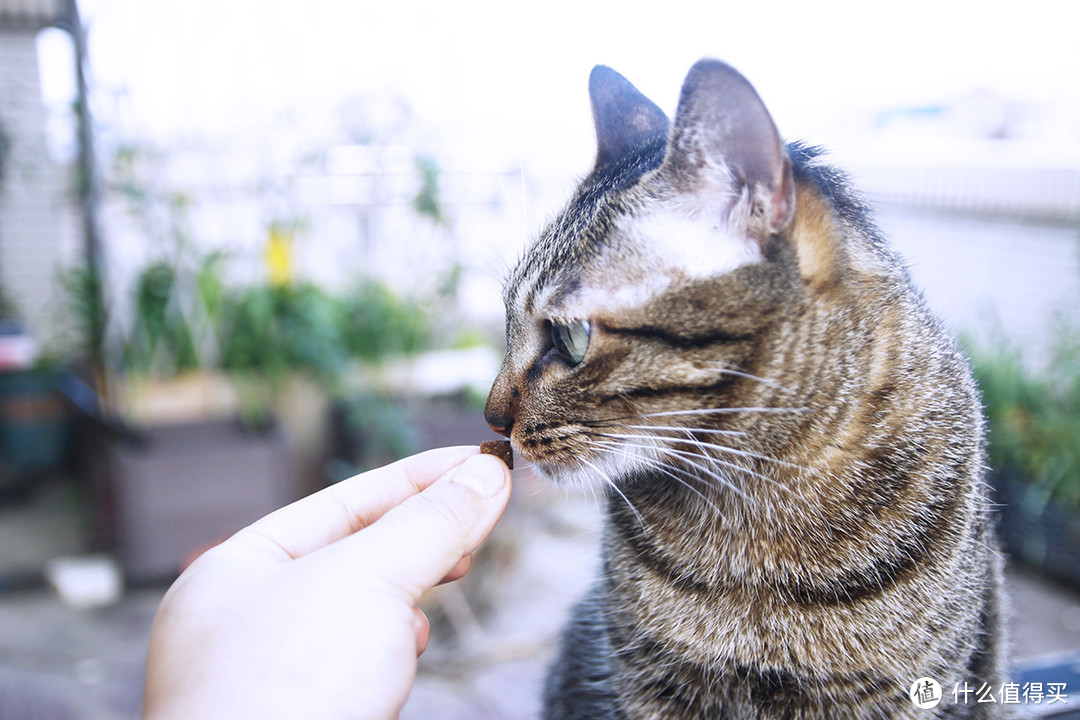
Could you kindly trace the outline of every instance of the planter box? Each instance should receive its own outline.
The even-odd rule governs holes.
[[[1040,491],[1027,484],[1006,476],[997,475],[993,480],[999,507],[999,534],[1006,550],[1013,559],[1034,567],[1049,576],[1080,588],[1080,511],[1048,498]]]
[[[127,423],[139,426],[197,423],[209,420],[230,420],[238,415],[239,404],[235,387],[227,376],[219,372],[198,370],[167,379],[160,379],[141,377],[127,377],[113,381],[111,402]]]
[[[115,537],[119,557],[127,577],[135,582],[173,578],[192,554],[211,545],[266,514],[296,499],[299,490],[286,444],[278,431],[252,433],[233,421],[210,421],[154,427],[143,431],[143,443],[116,442],[111,444],[108,460],[111,492],[115,506]]]

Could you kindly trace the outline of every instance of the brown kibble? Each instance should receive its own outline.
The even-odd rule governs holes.
[[[510,441],[485,441],[480,444],[480,449],[481,453],[493,455],[499,458],[506,464],[509,469],[513,469],[514,465],[513,460],[513,453]]]

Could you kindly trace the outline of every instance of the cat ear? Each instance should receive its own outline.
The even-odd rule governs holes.
[[[603,65],[597,65],[590,74],[589,86],[598,146],[595,168],[599,169],[619,159],[625,155],[653,141],[666,138],[670,123],[664,112],[617,72]]]
[[[795,196],[790,159],[774,122],[754,88],[739,72],[723,62],[706,59],[695,63],[683,84],[674,127],[660,175],[680,192],[722,209],[727,218],[755,235],[780,232],[789,224],[794,213]]]

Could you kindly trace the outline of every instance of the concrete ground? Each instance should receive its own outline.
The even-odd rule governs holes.
[[[513,504],[467,580],[447,587],[425,604],[438,634],[421,662],[421,673],[401,720],[520,720],[537,717],[543,674],[568,607],[589,583],[595,570],[599,514],[591,497],[568,496],[519,473]],[[77,610],[63,605],[52,591],[33,583],[33,566],[52,556],[80,551],[78,526],[63,492],[55,488],[30,503],[0,508],[0,577],[22,578],[25,586],[0,590],[0,720],[131,720],[139,716],[146,643],[155,608],[166,588],[158,586],[129,589],[117,604],[93,610]],[[1080,649],[1080,593],[1049,582],[1029,570],[1010,568],[1009,583],[1015,609],[1013,634],[1017,659]],[[1080,706],[1080,689],[1072,689]]]

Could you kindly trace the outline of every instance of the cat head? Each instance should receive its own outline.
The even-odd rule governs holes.
[[[622,479],[646,467],[676,466],[701,431],[725,432],[738,415],[727,411],[762,402],[761,392],[774,383],[763,375],[777,351],[774,325],[802,301],[808,287],[828,282],[837,265],[837,249],[816,240],[800,241],[799,222],[821,202],[798,198],[791,158],[769,113],[750,83],[730,66],[712,59],[695,63],[684,82],[674,122],[619,74],[601,65],[593,70],[589,83],[598,147],[594,166],[564,210],[543,231],[510,274],[505,287],[507,354],[484,411],[490,427],[510,438],[519,454],[556,479]]]

